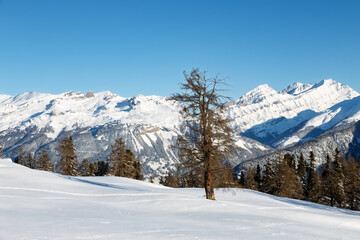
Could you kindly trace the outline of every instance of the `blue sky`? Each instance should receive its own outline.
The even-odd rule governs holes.
[[[14,95],[27,91],[47,92],[56,94],[71,90],[84,92],[109,90],[124,97],[130,97],[138,94],[167,96],[179,90],[179,83],[183,82],[183,70],[190,71],[194,66],[207,71],[209,76],[220,73],[220,77],[226,77],[229,86],[226,94],[235,99],[259,85],[266,83],[280,91],[292,82],[314,83],[323,79],[332,78],[360,91],[360,1],[302,0],[251,0],[245,1],[159,0],[112,0],[0,0],[0,94]]]

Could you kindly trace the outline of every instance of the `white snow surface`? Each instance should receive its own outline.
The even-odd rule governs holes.
[[[0,239],[12,240],[25,239],[39,240],[48,239],[64,240],[81,239],[89,240],[96,239],[202,239],[327,239],[360,239],[360,212],[334,208],[296,200],[276,197],[245,189],[226,191],[216,190],[217,202],[204,199],[203,189],[173,189],[154,184],[118,177],[70,177],[42,171],[34,170],[12,163],[10,159],[0,159]]]
[[[179,104],[172,101],[167,101],[165,97],[155,96],[145,96],[139,95],[127,99],[119,96],[108,91],[94,94],[89,94],[75,93],[71,91],[63,94],[56,95],[31,92],[27,92],[13,97],[4,95],[0,95],[0,131],[18,127],[25,128],[31,126],[36,126],[40,129],[48,127],[53,128],[52,132],[48,133],[48,137],[55,138],[63,130],[71,130],[75,128],[88,127],[93,127],[113,122],[118,122],[132,124],[140,124],[173,128],[178,127],[181,121],[181,117],[179,114]]]
[[[346,101],[352,100],[360,96],[358,93],[348,86],[331,79],[327,79],[314,84],[308,84],[296,83],[292,84],[283,90],[278,92],[265,84],[258,87],[246,94],[229,106],[227,114],[237,132],[241,133],[250,129],[259,137],[266,137],[267,134],[274,135],[281,134],[305,122],[306,126],[317,127],[326,130],[338,124],[345,122],[354,122],[360,120],[360,108],[359,103],[352,107]],[[348,105],[346,111],[340,111],[341,103]],[[337,109],[332,108],[337,105]]]

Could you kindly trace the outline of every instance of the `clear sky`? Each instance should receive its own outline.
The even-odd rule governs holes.
[[[227,95],[235,99],[259,85],[266,83],[280,91],[292,82],[314,83],[324,79],[332,78],[360,91],[360,1],[302,0],[220,0],[216,1],[206,0],[33,0],[0,0],[0,94],[14,95],[27,91],[33,91],[57,94],[71,90],[84,92],[109,90],[124,97],[130,97],[138,94],[167,96],[179,90],[179,83],[183,82],[183,70],[190,71],[194,66],[207,71],[210,76],[220,72],[220,77],[227,77],[228,89]]]

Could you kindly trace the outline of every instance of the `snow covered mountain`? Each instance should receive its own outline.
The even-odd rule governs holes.
[[[331,129],[339,127],[343,125],[351,125],[360,119],[360,95],[348,86],[330,79],[322,81],[313,85],[296,83],[291,85],[284,90],[279,92],[274,90],[267,85],[262,85],[249,92],[236,101],[229,107],[227,115],[232,121],[234,127],[237,133],[256,140],[266,145],[276,148],[283,148],[316,138],[323,133]]]
[[[56,148],[63,137],[72,135],[79,161],[86,157],[93,161],[106,160],[111,150],[111,146],[118,137],[122,136],[128,146],[138,157],[142,163],[145,175],[159,176],[175,170],[175,166],[178,161],[176,152],[172,147],[175,143],[178,135],[183,133],[183,120],[179,112],[181,107],[178,103],[159,96],[144,96],[140,95],[129,98],[124,98],[110,92],[90,93],[85,94],[70,92],[57,95],[28,92],[16,96],[0,95],[0,143],[4,148],[4,155],[8,157],[15,157],[17,149],[22,146],[24,150],[35,153],[42,149],[48,150],[52,159],[56,161]],[[356,121],[360,120],[360,94],[349,87],[333,80],[324,80],[315,84],[293,83],[282,91],[277,91],[266,85],[261,85],[230,104],[226,114],[235,130],[235,141],[242,151],[237,151],[228,159],[234,166],[245,160],[252,159],[270,152],[275,148],[286,148],[316,138],[330,130],[343,129],[353,125]]]
[[[159,96],[144,96],[140,95],[126,99],[110,92],[90,93],[85,94],[70,92],[56,95],[28,92],[14,97],[8,96],[0,96],[0,143],[4,148],[4,155],[13,158],[17,155],[17,150],[21,145],[23,150],[34,153],[45,148],[50,154],[51,159],[57,161],[56,148],[65,136],[72,135],[79,162],[85,157],[93,161],[106,160],[110,153],[112,145],[116,139],[122,136],[128,148],[132,150],[141,161],[145,175],[159,176],[164,175],[171,171],[175,171],[175,166],[178,161],[174,147],[178,135],[182,133],[183,118],[179,113],[180,107],[178,103]],[[244,150],[240,153],[234,153],[234,159],[255,157],[264,151],[272,149],[257,142],[242,136],[236,136],[237,142]]]
[[[175,189],[136,180],[118,177],[71,177],[43,171],[33,170],[14,163],[9,159],[0,159],[0,223],[0,239],[12,240],[25,239],[105,239],[109,240],[126,239],[175,239],[204,239],[208,240],[229,239],[299,239],[320,240],[345,239],[352,240],[359,239],[360,231],[360,212],[334,208],[298,200],[277,197],[245,189],[226,191],[216,190],[217,201],[204,200],[204,190],[197,188],[183,188]]]

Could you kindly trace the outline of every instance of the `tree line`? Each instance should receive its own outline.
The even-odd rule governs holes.
[[[28,167],[34,169],[49,171],[55,171],[64,175],[75,176],[98,176],[111,175],[136,179],[143,180],[144,178],[140,161],[135,156],[130,149],[127,149],[122,138],[117,139],[112,146],[112,151],[109,157],[106,161],[91,162],[86,158],[79,163],[78,163],[72,138],[71,136],[64,138],[56,149],[59,160],[58,164],[53,164],[46,150],[43,149],[34,157],[32,153],[28,152],[24,152],[21,146],[17,151],[17,156],[14,160],[14,162]]]
[[[359,160],[350,156],[347,158],[340,156],[340,152],[337,148],[333,156],[327,155],[325,164],[317,168],[314,152],[310,152],[309,160],[305,160],[302,153],[297,162],[294,155],[286,154],[282,157],[280,153],[275,161],[266,163],[262,171],[259,165],[255,168],[249,167],[246,172],[242,171],[240,175],[239,184],[243,187],[264,192],[270,194],[278,196],[305,200],[326,205],[338,207],[347,208],[354,210],[360,210],[360,165]]]

